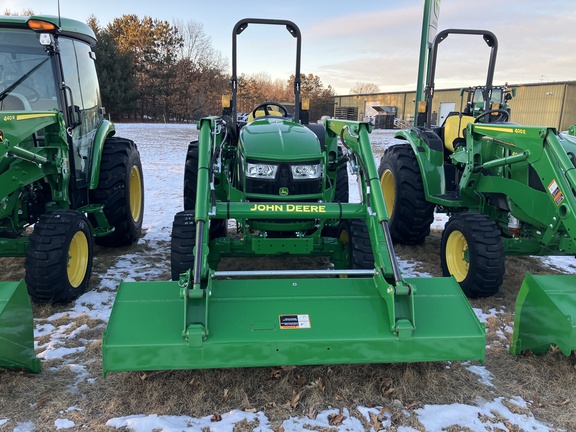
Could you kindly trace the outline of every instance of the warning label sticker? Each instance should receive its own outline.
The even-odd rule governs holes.
[[[549,191],[553,197],[556,204],[556,205],[560,205],[564,199],[562,192],[558,186],[558,185],[555,179],[549,184],[548,189]]]
[[[280,315],[279,318],[280,329],[306,329],[311,328],[311,325],[309,315],[305,314],[293,314],[291,315]]]

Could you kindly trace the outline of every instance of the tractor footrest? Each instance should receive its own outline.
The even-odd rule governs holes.
[[[386,303],[371,278],[338,279],[290,278],[271,281],[265,279],[213,280],[204,299],[187,299],[188,323],[205,322],[206,301],[209,301],[205,337],[199,345],[197,337],[192,344],[183,339],[184,317],[184,300],[180,299],[178,282],[121,282],[103,341],[103,371],[129,371],[330,364],[377,363],[473,360],[484,361],[486,336],[484,327],[479,321],[455,280],[451,278],[409,278],[405,280],[415,287],[415,329],[395,333],[387,313]]]

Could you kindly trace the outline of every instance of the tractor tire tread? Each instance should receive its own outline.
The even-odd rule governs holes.
[[[131,169],[135,164],[139,169],[142,177],[142,169],[139,152],[135,143],[128,139],[117,137],[111,137],[106,140],[102,155],[99,183],[97,189],[91,191],[91,202],[104,204],[104,213],[109,223],[116,228],[114,232],[102,237],[96,237],[95,242],[100,245],[107,246],[125,246],[133,244],[140,237],[141,233],[144,199],[142,195],[142,204],[141,215],[138,221],[134,221],[130,210],[128,184]],[[90,221],[94,222],[94,218],[90,217]]]
[[[442,268],[444,276],[450,276],[446,263],[446,243],[447,237],[452,231],[453,226],[465,235],[469,233],[470,239],[466,238],[469,243],[469,249],[473,246],[475,252],[471,256],[470,271],[465,280],[460,283],[465,294],[472,298],[494,296],[502,284],[505,271],[505,253],[500,231],[496,223],[487,216],[476,212],[464,212],[453,215],[448,222],[442,235],[441,250],[441,256]],[[469,240],[473,240],[471,245]],[[461,231],[468,231],[467,233]]]
[[[59,303],[67,303],[77,298],[86,290],[91,275],[93,252],[90,224],[84,214],[73,210],[58,210],[40,216],[34,227],[33,231],[30,235],[30,243],[26,252],[25,268],[26,272],[25,279],[29,293],[33,302],[38,304]],[[86,265],[86,272],[82,281],[78,287],[74,288],[69,284],[67,273],[67,256],[71,239],[77,231],[71,231],[71,228],[77,228],[85,233],[88,244],[88,257]]]
[[[413,245],[422,244],[430,232],[430,226],[433,221],[435,205],[427,201],[425,197],[424,186],[419,166],[410,144],[397,144],[386,149],[381,159],[378,173],[380,178],[386,169],[390,169],[394,177],[396,194],[394,209],[389,222],[390,231],[393,241],[400,244]]]
[[[174,218],[171,237],[171,277],[174,281],[179,280],[179,275],[184,272],[193,267],[194,259],[193,253],[196,239],[196,232],[195,213],[191,210],[186,210],[177,213]]]

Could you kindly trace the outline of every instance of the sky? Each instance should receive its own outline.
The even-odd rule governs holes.
[[[231,58],[232,29],[239,20],[245,18],[270,18],[291,20],[299,26],[302,34],[302,73],[318,75],[325,85],[331,85],[339,95],[346,94],[357,82],[374,83],[383,91],[415,90],[424,0],[290,1],[279,2],[255,0],[241,2],[226,0],[215,2],[188,0],[102,0],[96,1],[60,0],[61,15],[84,21],[93,13],[103,26],[125,14],[134,14],[172,22],[176,19],[201,23],[207,35],[211,37],[214,48],[227,58]],[[516,84],[576,80],[576,9],[572,0],[485,0],[481,1],[442,0],[438,28],[473,28],[490,30],[498,36],[499,45],[495,84]],[[268,73],[273,78],[287,79],[294,72],[295,40],[280,26],[252,26],[238,37],[238,73]],[[443,43],[446,64],[443,75],[437,74],[436,88],[460,87],[481,84],[485,76],[488,49],[484,43],[469,36],[452,36]],[[8,9],[16,13],[31,8],[35,13],[58,14],[58,0],[1,0],[0,13]]]

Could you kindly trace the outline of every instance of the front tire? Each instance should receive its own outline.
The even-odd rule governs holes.
[[[135,144],[130,140],[117,137],[109,137],[105,143],[102,156],[98,188],[92,191],[90,195],[92,204],[104,204],[104,213],[108,221],[115,229],[111,234],[94,239],[97,244],[107,246],[124,246],[132,244],[140,237],[143,219],[144,203],[144,190],[142,168],[139,153]],[[95,219],[91,216],[90,220],[95,224]]]
[[[500,231],[496,223],[484,215],[472,212],[457,213],[449,219],[442,234],[441,247],[441,265],[444,276],[453,275],[459,283],[464,293],[471,298],[492,296],[498,292],[503,280],[505,269],[505,257],[503,244]]]
[[[389,227],[393,241],[401,244],[414,245],[421,244],[429,234],[434,215],[434,205],[426,200],[422,177],[416,156],[409,144],[400,144],[387,148],[381,160],[378,172],[381,186],[389,216]]]
[[[374,257],[368,229],[364,220],[358,219],[348,219],[341,222],[338,232],[338,238],[344,245],[346,250],[347,269],[374,269]]]
[[[179,212],[175,215],[173,223],[171,239],[171,276],[173,281],[179,280],[179,274],[184,273],[194,265],[194,250],[196,238],[196,230],[195,215],[194,211],[188,210]]]
[[[41,216],[35,226],[27,249],[25,265],[26,273],[25,279],[30,296],[35,303],[67,303],[78,298],[87,288],[92,269],[93,247],[90,225],[85,215],[73,210],[59,210]]]

